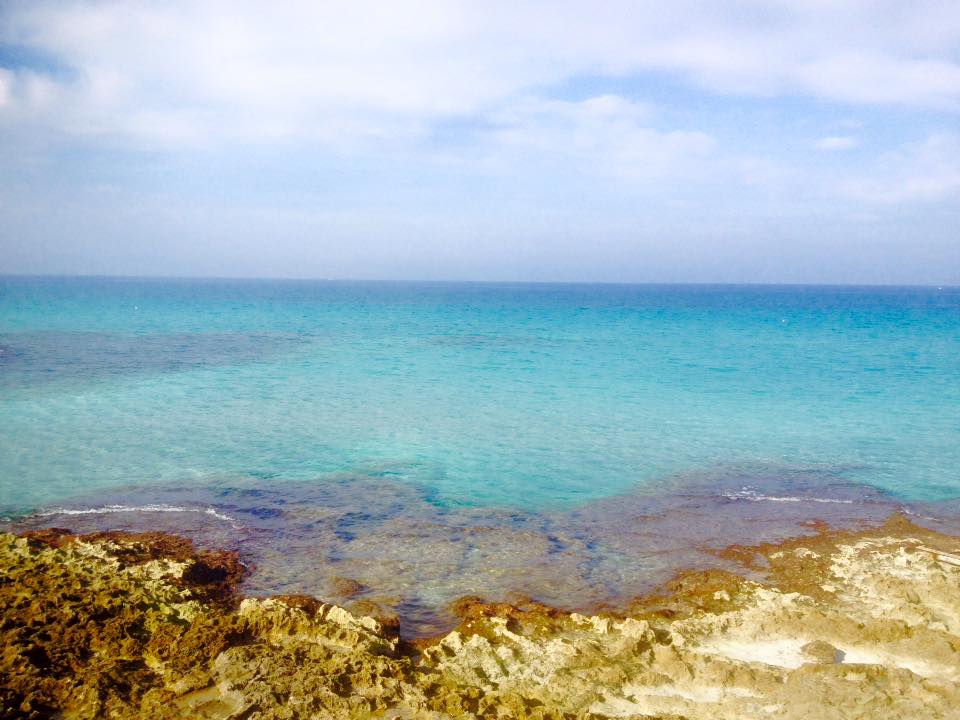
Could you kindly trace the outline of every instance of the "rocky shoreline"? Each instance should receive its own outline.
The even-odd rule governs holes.
[[[727,548],[724,557],[742,564],[744,574],[707,571],[683,573],[656,594],[637,598],[625,612],[581,616],[528,601],[507,604],[466,597],[456,604],[461,626],[442,637],[408,642],[399,636],[396,619],[360,603],[348,609],[306,597],[243,598],[237,588],[245,568],[234,553],[197,552],[188,541],[168,535],[104,533],[80,536],[57,530],[0,536],[0,705],[2,718],[446,718],[879,718],[960,718],[960,538],[937,534],[895,515],[882,526],[853,532],[828,530],[777,544]]]

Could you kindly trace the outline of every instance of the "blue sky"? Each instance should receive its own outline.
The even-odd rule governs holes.
[[[268,6],[251,2],[12,2],[0,3],[0,272],[19,273],[598,281],[960,283],[960,5],[946,1],[655,2],[289,2]]]

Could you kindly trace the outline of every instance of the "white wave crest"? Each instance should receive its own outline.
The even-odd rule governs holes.
[[[34,513],[34,516],[43,517],[62,515],[80,515],[126,513],[200,513],[208,515],[222,521],[227,522],[236,527],[240,524],[235,518],[222,513],[211,507],[201,508],[196,508],[159,504],[150,504],[139,506],[112,505],[90,508],[52,508]]]
[[[935,517],[918,513],[906,507],[900,507],[899,510],[905,514],[921,519],[933,521],[938,522],[943,522],[940,518]]]
[[[836,504],[852,504],[855,502],[850,499],[830,498],[785,496],[775,496],[760,494],[748,489],[735,492],[723,493],[723,497],[735,500],[747,500],[753,502],[759,502],[763,501],[770,502],[793,503],[806,502]]]

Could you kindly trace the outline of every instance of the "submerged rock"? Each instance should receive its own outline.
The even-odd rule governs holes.
[[[658,594],[637,599],[626,614],[585,615],[560,611],[529,600],[504,605],[467,597],[454,608],[462,620],[457,630],[429,641],[405,642],[397,636],[395,620],[384,622],[358,613],[304,596],[244,600],[235,591],[243,566],[229,553],[196,553],[185,540],[157,534],[75,536],[63,531],[0,536],[0,716],[11,718],[359,718],[588,718],[592,717],[723,718],[935,718],[956,716],[960,694],[960,542],[895,519],[880,528],[853,533],[829,531],[776,545],[731,548],[725,555],[768,570],[766,583],[719,571],[687,573]]]

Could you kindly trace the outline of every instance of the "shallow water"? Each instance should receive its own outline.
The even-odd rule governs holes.
[[[945,532],[960,532],[960,508],[957,503],[902,503],[880,493],[827,476],[795,473],[791,477],[756,475],[746,487],[743,473],[723,474],[719,470],[713,475],[675,479],[673,493],[635,491],[565,509],[539,512],[503,507],[481,507],[437,503],[428,489],[406,482],[380,478],[330,478],[321,482],[295,481],[220,483],[200,487],[126,488],[0,523],[0,527],[22,530],[61,525],[82,533],[100,530],[162,530],[191,537],[202,547],[237,549],[251,568],[243,589],[249,594],[307,593],[343,603],[366,599],[399,613],[405,635],[428,635],[447,630],[455,623],[447,608],[454,599],[471,594],[498,601],[519,595],[571,610],[592,610],[606,606],[617,608],[669,579],[679,569],[727,566],[712,552],[734,543],[769,541],[811,532],[810,521],[816,519],[847,528],[882,521],[893,511],[907,512],[919,523]],[[360,582],[363,588],[357,595],[343,595],[338,580],[345,578]]]
[[[460,594],[522,592],[568,608],[615,602],[663,580],[678,566],[718,562],[704,548],[787,535],[813,516],[844,524],[875,519],[900,506],[941,524],[953,523],[960,481],[960,298],[958,289],[428,284],[0,278],[0,510],[20,527],[51,524],[82,529],[161,527],[190,535],[205,544],[238,548],[256,567],[248,581],[251,592],[301,591],[334,597],[336,575],[367,584],[365,595],[400,609],[410,627],[423,633],[448,621],[442,605]]]

